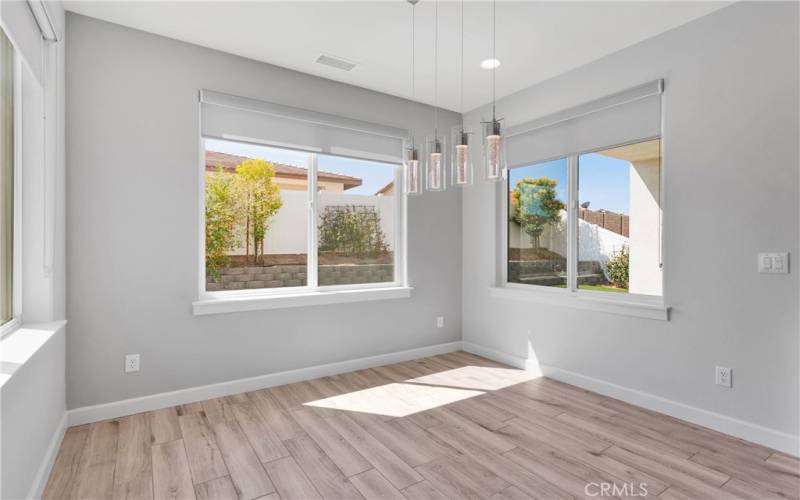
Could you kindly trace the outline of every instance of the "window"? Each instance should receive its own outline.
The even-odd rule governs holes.
[[[661,296],[662,290],[661,250],[660,140],[656,139],[579,155],[578,160],[578,196],[579,202],[577,287],[584,290]]]
[[[566,203],[568,199],[567,184],[568,167],[566,158],[512,169],[508,175],[508,249],[507,278],[509,283],[515,283],[564,288],[567,284],[567,253],[568,243]]]
[[[14,157],[15,153],[14,114],[14,50],[4,32],[0,29],[0,326],[7,323],[14,318],[14,258],[15,194]]]
[[[661,247],[661,203],[660,188],[661,170],[660,139],[653,139],[510,169],[508,174],[507,283],[560,288],[609,294],[629,294],[658,296],[662,294]],[[572,195],[570,178],[574,178],[577,188]],[[574,207],[575,216],[570,216],[569,207]]]
[[[397,201],[395,191],[401,168],[396,164],[208,138],[204,140],[205,152],[205,290],[211,292],[258,291],[303,292],[321,287],[372,286],[396,283]]]

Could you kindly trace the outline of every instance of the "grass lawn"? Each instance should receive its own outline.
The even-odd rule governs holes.
[[[607,292],[624,293],[628,293],[628,289],[618,288],[608,286],[596,285],[579,285],[578,289],[583,290],[600,291]],[[562,288],[566,288],[565,284],[557,285],[557,287]]]

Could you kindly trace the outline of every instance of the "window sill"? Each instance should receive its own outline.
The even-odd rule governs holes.
[[[14,375],[16,371],[22,367],[46,344],[59,332],[64,330],[66,320],[62,320],[40,324],[27,324],[21,325],[15,330],[7,334],[0,342],[0,365],[2,369],[0,373],[0,388],[6,384]]]
[[[411,296],[412,287],[388,287],[384,288],[375,288],[351,290],[319,291],[278,295],[233,296],[229,297],[218,297],[194,301],[193,306],[193,312],[195,316],[204,315],[298,307],[392,299],[407,298]]]
[[[490,287],[490,297],[497,298],[526,301],[604,312],[609,313],[657,320],[668,321],[670,308],[655,300],[649,301],[645,299],[637,300],[625,300],[617,298],[604,298],[565,291],[543,290],[533,290],[505,287]]]

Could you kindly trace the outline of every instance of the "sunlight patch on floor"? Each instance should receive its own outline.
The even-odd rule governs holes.
[[[415,383],[479,390],[496,390],[538,378],[538,375],[524,370],[493,367],[471,366],[462,367],[407,380],[408,382]]]
[[[402,417],[480,395],[482,391],[414,384],[398,383],[384,385],[305,403],[308,406],[397,417]]]

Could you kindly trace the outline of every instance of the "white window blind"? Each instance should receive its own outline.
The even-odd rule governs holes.
[[[522,166],[541,161],[589,151],[600,148],[661,136],[661,95],[663,91],[663,80],[656,80],[607,97],[590,102],[544,117],[511,127],[507,130],[507,161],[510,168]]]
[[[402,163],[404,141],[409,131],[398,128],[356,120],[268,102],[205,90],[200,91],[201,110],[201,128],[203,137],[250,142],[278,147],[377,161]]]

